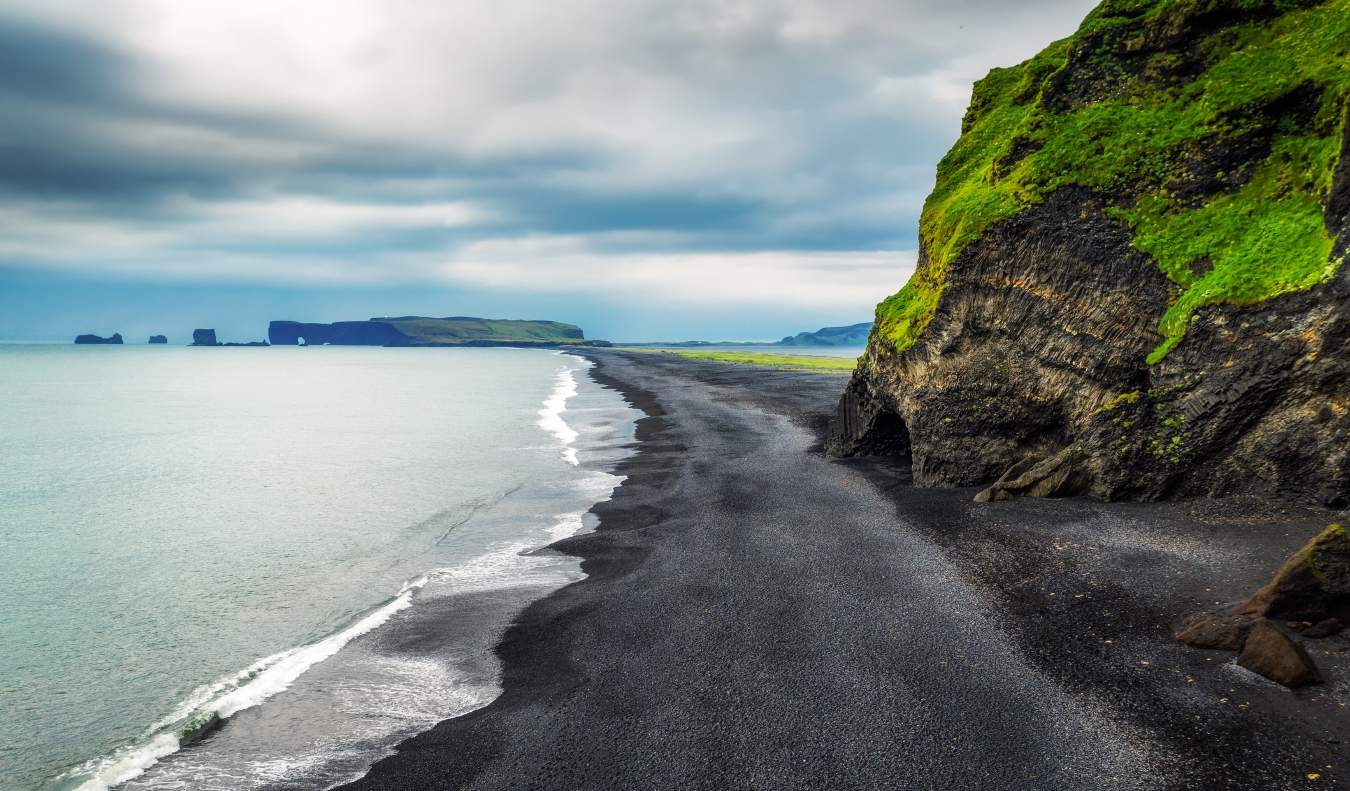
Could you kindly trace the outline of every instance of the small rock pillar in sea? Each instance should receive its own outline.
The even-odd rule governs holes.
[[[217,346],[221,345],[217,339],[216,333],[214,329],[194,329],[192,346]]]

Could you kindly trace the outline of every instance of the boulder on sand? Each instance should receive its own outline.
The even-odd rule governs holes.
[[[1188,617],[1183,624],[1183,628],[1176,635],[1177,640],[1193,647],[1199,648],[1238,651],[1242,649],[1253,623],[1252,617],[1238,613],[1218,614],[1205,612]]]
[[[1321,682],[1321,675],[1312,659],[1300,644],[1271,621],[1263,618],[1253,622],[1237,662],[1240,666],[1266,677],[1289,688],[1295,688]]]
[[[1340,524],[1332,524],[1312,539],[1284,563],[1268,584],[1253,594],[1241,608],[1242,612],[1256,616],[1318,623],[1329,618],[1350,619],[1350,537]]]
[[[1300,631],[1301,634],[1306,637],[1316,639],[1333,636],[1340,633],[1344,628],[1344,624],[1337,618],[1328,618]]]
[[[1240,651],[1239,664],[1289,687],[1304,686],[1321,680],[1315,663],[1294,637],[1275,625],[1276,620],[1303,625],[1302,636],[1315,639],[1336,635],[1343,629],[1343,620],[1350,617],[1350,540],[1341,524],[1332,524],[1309,541],[1283,564],[1270,581],[1241,604],[1219,613],[1199,613],[1186,619],[1175,638],[1193,647]]]
[[[1050,498],[1075,496],[1086,492],[1090,481],[1080,468],[1081,454],[1076,447],[1071,446],[1048,458],[1026,457],[1012,465],[993,485],[977,494],[973,500],[983,502],[1008,500],[1021,496]]]

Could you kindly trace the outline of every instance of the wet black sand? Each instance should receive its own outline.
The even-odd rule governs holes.
[[[837,376],[722,365],[653,354],[596,351],[594,375],[648,413],[638,426],[639,450],[619,471],[629,477],[611,501],[596,507],[600,529],[559,543],[591,576],[527,607],[499,644],[504,692],[493,704],[409,740],[348,789],[899,789],[1289,788],[1336,787],[1350,781],[1344,762],[1350,752],[1350,641],[1335,637],[1310,646],[1331,683],[1293,693],[1232,667],[1229,654],[1183,648],[1168,637],[1185,613],[1244,596],[1309,535],[1336,516],[1325,511],[1252,501],[1209,501],[1175,504],[1104,504],[1084,499],[975,505],[970,490],[913,490],[901,469],[876,460],[830,461],[818,450],[823,427],[845,380]]]

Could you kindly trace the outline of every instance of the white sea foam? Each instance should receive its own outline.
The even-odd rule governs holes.
[[[574,374],[575,367],[568,365],[560,369],[555,378],[555,387],[538,413],[540,417],[538,425],[559,440],[563,447],[562,452],[563,459],[574,466],[579,464],[575,442],[579,435],[562,417],[567,407],[567,401],[578,393],[578,386]]]
[[[180,746],[178,735],[169,733],[159,733],[145,742],[121,748],[110,755],[72,772],[71,776],[87,775],[88,779],[78,786],[78,791],[103,791],[138,776],[163,757],[177,751]]]
[[[83,780],[76,791],[103,791],[140,775],[160,759],[180,749],[182,735],[191,723],[198,723],[213,716],[224,719],[252,707],[285,690],[308,669],[335,654],[353,639],[380,626],[396,613],[412,605],[412,596],[428,582],[425,575],[405,583],[393,599],[369,612],[345,628],[318,641],[265,657],[239,672],[197,688],[168,716],[152,726],[143,741],[120,749],[109,755],[85,764],[68,773],[67,778]]]

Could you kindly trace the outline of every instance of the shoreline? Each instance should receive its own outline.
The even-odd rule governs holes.
[[[610,473],[623,479],[611,496],[588,510],[600,520],[593,530],[552,543],[545,549],[576,557],[584,578],[527,605],[505,631],[493,651],[501,667],[499,682],[501,694],[489,704],[458,717],[442,721],[429,730],[399,743],[393,754],[376,762],[361,778],[334,788],[355,791],[383,783],[391,768],[397,773],[424,752],[427,742],[439,742],[446,730],[493,716],[498,709],[519,709],[530,705],[534,688],[544,685],[565,690],[581,682],[581,677],[560,652],[548,654],[551,661],[541,663],[526,655],[530,643],[549,639],[538,634],[547,630],[547,614],[534,612],[561,593],[587,583],[602,583],[622,576],[642,561],[642,553],[616,547],[602,552],[592,539],[603,531],[637,526],[618,514],[624,506],[615,503],[651,481],[649,476],[663,474],[662,449],[655,443],[667,428],[664,411],[653,393],[629,386],[604,372],[603,361],[578,350],[567,351],[592,362],[585,372],[598,385],[614,390],[632,407],[644,415],[635,421],[633,453],[613,467]],[[450,772],[435,775],[435,787],[462,787],[481,771],[484,763],[495,753],[492,739],[463,740],[454,752],[465,760]],[[680,453],[678,446],[666,451]]]
[[[1250,592],[1331,513],[1282,503],[1234,500],[1111,504],[1082,499],[973,505],[970,491],[911,489],[902,471],[877,460],[826,461],[819,447],[842,378],[588,349],[592,378],[644,412],[636,427],[636,451],[613,471],[627,477],[610,500],[590,509],[600,520],[596,530],[552,546],[579,559],[586,578],[529,605],[497,645],[503,693],[491,704],[409,739],[345,789],[684,787],[759,788],[948,787],[1127,788],[1300,788],[1312,772],[1330,786],[1350,782],[1344,764],[1349,642],[1339,637],[1310,647],[1331,683],[1294,693],[1229,666],[1228,655],[1185,648],[1169,639],[1173,623],[1191,611]],[[816,498],[772,477],[777,464],[803,486],[831,486]],[[755,463],[753,451],[780,450]]]
[[[610,495],[620,480],[606,469],[624,457],[634,414],[615,393],[603,390],[585,375],[590,361],[551,352],[549,388],[530,421],[513,438],[542,462],[540,486],[516,485],[475,501],[472,509],[454,522],[436,521],[449,510],[412,525],[427,535],[420,560],[410,561],[416,575],[403,580],[396,593],[334,620],[334,628],[188,684],[163,715],[147,721],[142,733],[49,773],[40,783],[62,788],[175,787],[186,777],[211,777],[221,788],[326,787],[358,777],[399,742],[447,717],[487,704],[499,694],[493,645],[519,608],[582,576],[577,559],[546,550],[549,544],[584,529],[590,508]],[[254,772],[247,761],[292,762],[284,774]],[[299,728],[283,723],[298,712],[334,709]],[[432,557],[453,531],[457,549]],[[368,706],[350,705],[352,698],[378,694]],[[516,451],[511,462],[523,466],[529,460]],[[556,477],[543,474],[558,465]],[[442,640],[421,639],[439,633]]]

